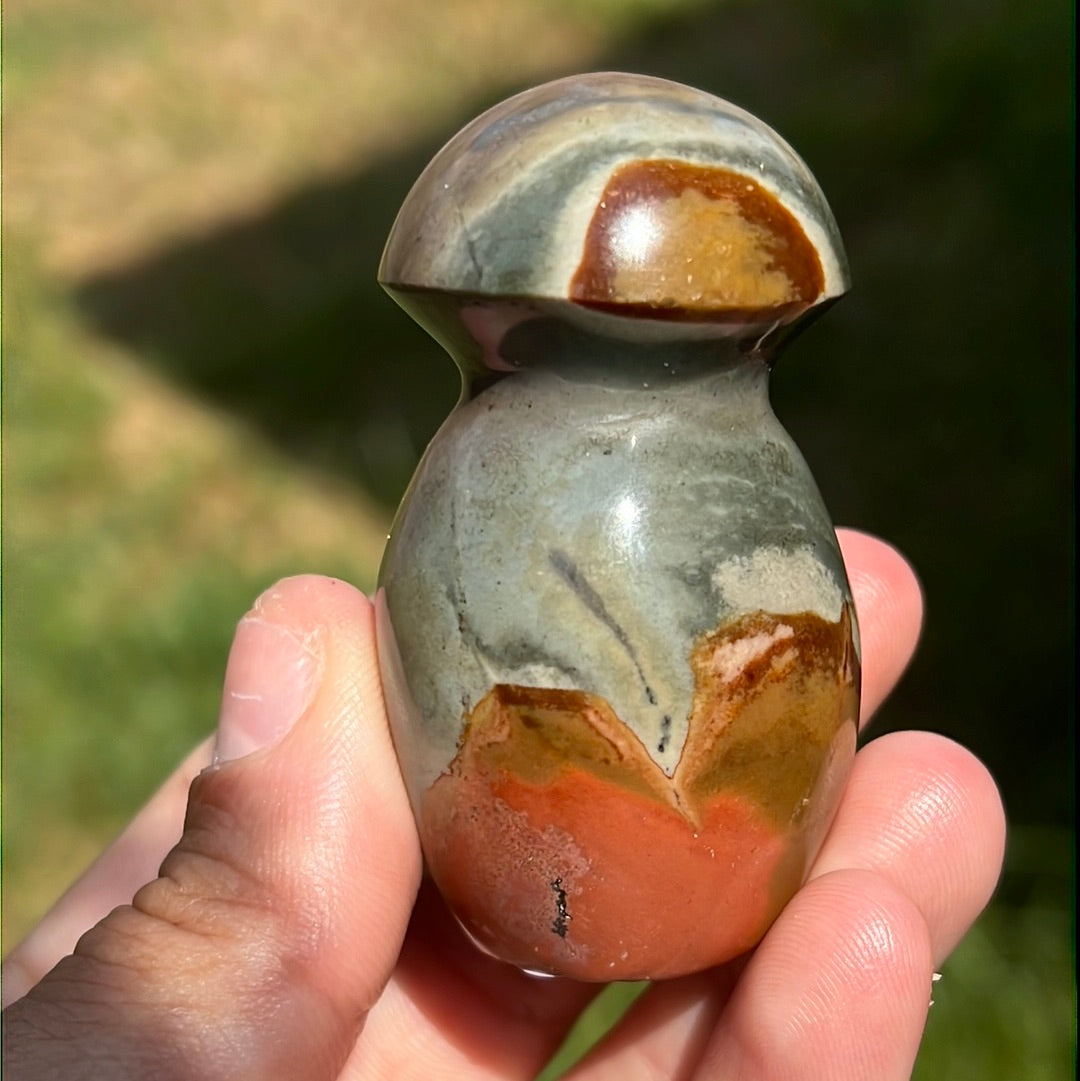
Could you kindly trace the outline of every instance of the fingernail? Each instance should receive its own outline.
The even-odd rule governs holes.
[[[322,646],[318,628],[306,629],[277,624],[253,613],[244,618],[238,626],[227,665],[214,759],[215,763],[236,759],[273,744],[282,738],[302,715],[313,698],[322,665]]]

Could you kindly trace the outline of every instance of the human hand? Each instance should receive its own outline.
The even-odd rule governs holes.
[[[480,954],[466,940],[422,875],[419,845],[387,728],[375,656],[372,606],[361,594],[339,581],[307,576],[283,581],[262,596],[239,627],[228,665],[214,768],[211,741],[196,750],[119,838],[4,963],[4,1064],[11,1078],[370,1079],[526,1079],[536,1074],[597,988],[561,979],[537,980]],[[980,763],[955,743],[923,731],[885,735],[859,751],[835,822],[805,884],[752,954],[726,967],[651,986],[614,1031],[573,1073],[574,1079],[694,1078],[888,1081],[909,1076],[925,1021],[932,976],[989,898],[1001,867],[1005,823],[996,787]],[[840,531],[862,632],[864,720],[895,684],[915,649],[922,613],[919,588],[909,568],[891,548],[863,534]]]

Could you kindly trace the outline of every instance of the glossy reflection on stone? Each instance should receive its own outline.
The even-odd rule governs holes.
[[[662,159],[632,162],[619,168],[608,181],[587,232],[582,261],[571,282],[570,298],[587,306],[618,312],[636,308],[654,318],[672,317],[743,321],[760,318],[764,311],[776,317],[805,309],[819,298],[825,284],[820,259],[793,215],[755,181],[729,170]]]
[[[805,461],[770,409],[767,384],[778,346],[805,315],[845,293],[849,275],[839,235],[821,190],[794,151],[762,122],[716,97],[661,80],[608,72],[559,80],[499,104],[452,139],[416,181],[388,241],[378,276],[393,298],[450,351],[462,373],[462,399],[431,442],[395,519],[380,572],[377,617],[380,664],[394,739],[431,874],[463,927],[483,949],[524,969],[596,981],[677,976],[724,962],[753,947],[801,882],[831,820],[854,753],[859,681],[858,633],[836,536]]]

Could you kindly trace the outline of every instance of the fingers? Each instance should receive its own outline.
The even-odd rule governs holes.
[[[933,969],[942,962],[988,901],[1000,873],[1006,827],[998,791],[986,770],[969,752],[936,734],[904,732],[882,737],[859,752],[837,818],[811,873],[811,881],[791,902],[753,956],[699,1066],[699,1076],[814,1079],[909,1078],[924,1026]]]
[[[849,529],[839,529],[837,533],[855,603],[861,642],[862,662],[861,722],[864,726],[899,680],[914,654],[922,626],[923,606],[921,589],[913,569],[894,548],[877,538]]]
[[[747,960],[740,959],[720,968],[654,984],[635,1003],[625,1017],[596,1050],[590,1053],[568,1076],[577,1081],[685,1081],[700,1061]]]
[[[60,959],[73,951],[80,936],[119,905],[129,902],[138,889],[157,875],[162,859],[180,838],[189,788],[196,775],[211,762],[213,739],[206,740],[194,750],[110,846],[49,911],[28,936],[4,959],[2,976],[4,1006],[26,994]]]
[[[929,1005],[933,967],[930,938],[922,913],[909,898],[880,875],[862,871],[836,871],[810,882],[788,905],[749,962],[693,1075],[697,1078],[753,1079],[760,1081],[907,1081],[910,1077]]]
[[[397,1081],[506,1081],[533,1078],[558,1047],[574,1019],[600,988],[565,979],[533,977],[481,953],[466,937],[429,881],[424,883],[398,965],[382,997],[372,1011],[342,1079],[393,1078]]]
[[[367,1012],[386,983],[400,948],[420,875],[418,842],[386,726],[376,665],[371,604],[344,583],[312,577],[286,580],[263,596],[239,628],[228,673],[219,749],[224,756],[252,752],[202,773],[193,785],[182,839],[165,860],[160,875],[81,939],[76,951],[5,1013],[6,1059],[62,1075],[91,1051],[108,1076],[335,1077]],[[59,1029],[64,1039],[39,1039],[40,1033]]]
[[[987,903],[997,883],[1004,854],[1005,818],[997,787],[984,766],[963,747],[932,733],[909,731],[887,735],[870,743],[858,753],[838,814],[811,872],[811,879],[842,869],[861,868],[879,873],[915,902],[928,925],[936,963],[943,962]]]
[[[811,883],[795,897],[751,959],[734,993],[732,968],[656,987],[648,992],[582,1078],[745,1077],[761,1081],[784,1078],[907,1078],[921,1035],[930,994],[930,973],[948,954],[988,900],[1000,871],[1004,844],[1004,818],[997,789],[984,767],[966,750],[931,733],[905,732],[884,736],[859,752],[836,820],[811,873]]]

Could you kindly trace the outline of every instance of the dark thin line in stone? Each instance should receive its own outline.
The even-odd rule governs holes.
[[[558,549],[550,549],[549,560],[553,568],[575,593],[589,612],[604,624],[614,635],[636,668],[647,698],[651,705],[657,705],[657,699],[646,678],[640,663],[626,633],[614,618],[610,615],[602,598],[588,582],[580,569],[566,553]]]
[[[672,722],[670,715],[664,714],[661,726],[661,737],[657,746],[658,752],[662,754],[666,749],[670,738]]]
[[[448,602],[455,613],[459,634],[464,645],[495,667],[514,668],[525,662],[542,665],[560,672],[575,684],[582,685],[585,679],[584,673],[565,659],[544,650],[539,643],[523,639],[504,645],[501,649],[497,649],[479,637],[464,611],[464,597],[459,588],[448,586],[445,591]]]

